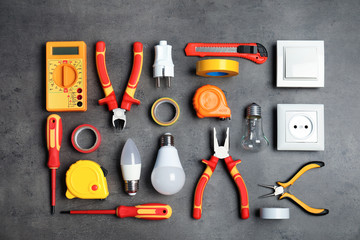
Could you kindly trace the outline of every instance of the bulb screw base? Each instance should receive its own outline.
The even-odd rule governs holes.
[[[170,134],[172,133],[165,133],[161,138],[161,144],[159,145],[164,146],[174,146],[174,139],[173,135]]]
[[[252,103],[252,104],[248,106],[246,110],[247,116],[248,117],[252,116],[256,116],[261,117],[261,108],[258,104],[254,103]]]
[[[139,180],[126,180],[124,181],[125,183],[125,192],[126,192],[131,196],[137,195],[136,194],[137,190],[138,192],[139,186]]]

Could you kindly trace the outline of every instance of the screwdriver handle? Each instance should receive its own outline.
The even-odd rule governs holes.
[[[101,41],[100,41],[96,43],[96,65],[98,74],[103,90],[105,94],[105,98],[100,99],[98,102],[101,105],[107,104],[108,106],[109,111],[111,111],[114,109],[118,108],[118,106],[115,94],[109,77],[107,72],[105,58],[106,47],[105,42]]]
[[[120,218],[132,217],[139,218],[147,220],[162,220],[170,218],[172,214],[172,209],[169,205],[156,203],[148,203],[150,204],[145,204],[134,206],[119,206],[116,210],[116,215]]]
[[[47,148],[49,151],[48,167],[51,169],[57,169],[60,165],[59,157],[59,153],[61,145],[62,137],[62,121],[60,116],[56,114],[51,114],[47,119],[46,134]]]
[[[130,77],[128,81],[127,87],[123,96],[123,98],[121,104],[121,108],[130,111],[132,104],[140,105],[140,101],[134,98],[135,93],[140,77],[142,69],[143,61],[143,44],[140,42],[135,42],[133,46],[134,57],[132,70],[131,73]]]

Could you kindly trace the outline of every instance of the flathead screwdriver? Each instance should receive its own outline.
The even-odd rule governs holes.
[[[170,218],[172,214],[172,210],[170,206],[165,204],[153,203],[145,204],[134,206],[124,206],[122,205],[113,210],[81,210],[61,211],[61,213],[66,214],[106,214],[115,215],[120,218],[133,217],[148,220],[164,220]]]
[[[56,114],[51,114],[47,119],[46,134],[47,148],[49,152],[49,157],[47,165],[51,171],[51,214],[55,214],[56,194],[56,169],[58,169],[60,165],[59,154],[62,138],[62,121],[60,116]]]

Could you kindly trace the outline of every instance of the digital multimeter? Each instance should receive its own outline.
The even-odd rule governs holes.
[[[46,42],[46,109],[51,112],[72,111],[87,111],[87,72],[86,65],[87,67],[86,54],[86,44],[82,41],[68,41],[64,42]]]

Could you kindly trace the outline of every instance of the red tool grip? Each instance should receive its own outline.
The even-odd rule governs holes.
[[[232,177],[236,184],[239,191],[240,196],[241,212],[241,219],[245,219],[249,218],[249,207],[248,194],[246,186],[244,181],[242,177],[238,171],[236,167],[236,165],[240,163],[241,161],[242,160],[233,161],[232,157],[230,156],[224,159],[224,160],[227,166],[227,168]]]
[[[203,160],[201,161],[207,165],[207,167],[200,178],[197,185],[195,190],[194,201],[193,216],[196,220],[201,218],[202,210],[202,206],[203,194],[206,186],[209,180],[217,165],[217,163],[219,159],[217,157],[213,156],[208,160]]]
[[[130,111],[132,104],[140,105],[140,101],[134,98],[134,96],[140,77],[142,69],[143,61],[143,44],[140,42],[135,42],[133,46],[134,57],[132,70],[131,73],[123,98],[121,104],[121,108]]]
[[[265,48],[265,47],[260,44],[256,43],[188,43],[185,49],[185,52],[186,56],[195,56],[206,57],[210,56],[219,57],[238,57],[247,59],[252,61],[258,64],[260,64],[264,63],[267,59],[267,52]],[[210,52],[205,52],[197,51],[196,48],[215,48],[219,49],[224,48],[236,48],[236,49],[240,46],[253,46],[258,48],[262,52],[252,53],[240,53],[236,51],[232,52],[222,52],[216,51]]]
[[[100,41],[96,43],[96,63],[98,75],[104,92],[105,94],[105,98],[99,100],[99,104],[102,105],[107,104],[108,106],[109,111],[111,111],[114,109],[118,108],[118,106],[114,91],[113,90],[111,82],[107,72],[105,58],[106,46],[104,42]]]
[[[47,147],[49,151],[49,155],[48,162],[47,164],[50,169],[57,169],[60,165],[59,157],[59,153],[61,145],[62,137],[62,121],[59,115],[53,114],[52,114],[47,118],[46,137],[47,143]]]
[[[116,210],[116,215],[120,218],[132,217],[144,219],[149,220],[162,220],[170,218],[172,214],[172,210],[170,206],[165,204],[151,203],[149,204],[145,204],[134,206],[119,206]]]

